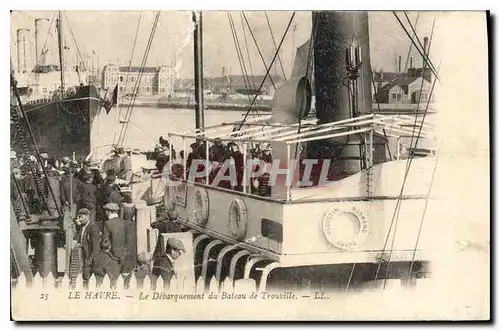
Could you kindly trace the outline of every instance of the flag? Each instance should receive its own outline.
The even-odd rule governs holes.
[[[109,114],[111,108],[117,104],[118,94],[118,84],[117,84],[114,89],[110,100],[105,100],[104,103],[104,107],[106,111],[106,114]]]

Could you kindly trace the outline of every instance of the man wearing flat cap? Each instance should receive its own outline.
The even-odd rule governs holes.
[[[81,208],[78,212],[75,220],[76,226],[76,232],[75,239],[77,243],[77,248],[81,248],[82,267],[86,265],[91,257],[99,251],[100,247],[100,229],[98,225],[90,219],[90,211],[85,208]]]
[[[107,219],[104,223],[103,230],[102,240],[109,240],[111,244],[111,252],[116,258],[119,264],[120,264],[125,252],[126,248],[126,232],[127,228],[125,224],[118,214],[119,210],[119,206],[115,203],[107,203],[104,207],[104,211]]]
[[[173,238],[169,238],[166,243],[165,251],[160,256],[159,252],[155,252],[155,256],[154,260],[152,274],[158,277],[161,276],[163,280],[165,285],[169,284],[171,279],[175,274],[175,262],[182,254],[186,252],[185,246],[179,239]]]

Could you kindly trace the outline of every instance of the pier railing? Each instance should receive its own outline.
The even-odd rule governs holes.
[[[67,274],[57,278],[50,273],[44,278],[38,273],[28,280],[22,272],[18,279],[12,279],[12,293],[18,295],[28,292],[40,293],[41,295],[55,292],[68,293],[68,291],[111,292],[161,292],[167,294],[196,294],[211,293],[216,294],[224,292],[231,294],[260,293],[269,290],[258,285],[256,281],[249,278],[234,280],[227,277],[221,282],[214,276],[208,281],[201,277],[196,280],[186,277],[179,279],[173,275],[171,280],[166,282],[160,277],[151,277],[147,275],[140,279],[133,273],[126,277],[120,275],[113,283],[107,275],[99,283],[93,274],[86,283],[80,274],[76,279],[70,279]],[[359,290],[390,291],[400,290],[406,288],[414,288],[420,290],[432,290],[435,286],[435,280],[430,278],[415,279],[411,285],[400,279],[380,279],[374,282],[370,281],[365,283]],[[315,290],[311,289],[300,289],[300,291]]]
[[[47,293],[55,291],[116,291],[120,292],[125,291],[153,291],[174,294],[191,294],[214,293],[224,292],[229,293],[248,293],[257,292],[256,282],[252,279],[241,279],[233,281],[228,278],[221,282],[218,281],[214,275],[208,283],[203,277],[199,277],[196,282],[192,279],[185,277],[181,279],[174,276],[169,281],[165,282],[161,277],[150,277],[149,275],[139,278],[133,273],[125,277],[120,275],[113,283],[107,274],[100,283],[93,274],[86,283],[81,274],[75,279],[70,279],[66,273],[63,277],[55,278],[51,272],[46,277],[42,277],[38,272],[32,279],[27,279],[23,272],[17,279],[12,279],[12,288],[13,292],[20,293],[27,291],[33,291],[43,293]]]

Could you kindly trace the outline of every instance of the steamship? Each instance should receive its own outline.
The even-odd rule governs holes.
[[[411,116],[375,114],[372,110],[368,17],[367,12],[312,12],[312,38],[302,59],[295,62],[294,74],[275,92],[271,115],[248,117],[236,122],[207,127],[203,127],[203,94],[196,94],[196,130],[168,133],[169,141],[186,147],[198,140],[208,144],[219,141],[238,145],[240,153],[233,153],[237,182],[234,186],[212,180],[220,171],[227,177],[226,168],[218,168],[200,181],[192,180],[188,174],[189,167],[183,159],[184,174],[178,175],[176,185],[166,186],[164,200],[165,210],[174,209],[179,216],[177,221],[193,234],[195,275],[207,281],[214,277],[221,285],[224,280],[254,279],[259,289],[298,287],[321,289],[342,289],[385,286],[388,279],[410,284],[430,275],[429,263],[434,249],[432,235],[418,231],[431,179],[422,175],[430,172],[435,163],[435,138],[428,124]],[[280,171],[272,186],[270,172],[256,175],[245,167],[252,158],[262,158],[270,170],[271,164],[252,151],[255,145],[267,146],[273,162],[279,160]],[[311,184],[302,183],[306,170],[301,166],[293,166],[294,160],[313,159],[326,166],[329,184],[318,182],[319,168],[310,170]],[[389,153],[389,145],[400,145],[405,139],[411,153],[406,157]],[[200,74],[203,63],[199,59],[194,69],[198,91],[202,90]],[[138,238],[146,238],[151,231],[149,224],[138,224]],[[195,60],[201,58],[201,52],[195,36]],[[138,242],[138,251],[149,250],[145,242]],[[311,111],[313,88],[315,92],[315,115]],[[400,224],[397,233],[394,224],[396,214]],[[208,146],[203,157],[210,164]],[[201,29],[201,15],[196,29]]]
[[[30,56],[29,47],[31,36],[29,29],[17,29],[17,67],[14,71],[18,89],[22,99],[28,121],[31,127],[34,142],[28,141],[28,148],[32,149],[35,141],[40,151],[44,151],[57,158],[74,155],[78,158],[85,158],[91,151],[91,131],[93,122],[101,109],[101,98],[96,87],[87,82],[86,71],[83,62],[72,68],[64,64],[64,54],[68,47],[61,42],[63,34],[63,22],[61,12],[56,24],[58,38],[59,64],[55,65],[52,39],[50,31],[53,23],[45,18],[35,19],[35,64],[31,70],[29,63]],[[11,114],[11,147],[18,152],[22,151],[21,142],[15,126],[19,119],[19,114],[12,107]]]

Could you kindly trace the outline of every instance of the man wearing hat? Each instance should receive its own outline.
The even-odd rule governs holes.
[[[136,224],[134,219],[135,213],[135,206],[132,202],[131,196],[131,192],[130,188],[122,188],[121,194],[124,195],[122,203],[120,205],[120,219],[122,219],[125,225],[126,229],[126,239],[125,244],[124,255],[122,259],[121,269],[121,273],[126,276],[135,269],[137,262],[137,231]]]
[[[118,206],[121,202],[122,198],[117,185],[115,184],[116,178],[115,174],[111,174],[105,177],[104,183],[100,189],[100,197],[102,205],[104,205],[111,202],[117,204]]]
[[[71,162],[70,158],[66,156],[65,155],[62,159],[62,167],[68,167],[70,166],[70,162]]]
[[[92,222],[95,221],[95,216],[97,197],[97,190],[96,186],[92,182],[92,176],[88,173],[84,172],[82,175],[83,182],[79,183],[77,191],[77,206],[79,209],[83,208],[87,208],[90,212]]]
[[[77,247],[81,249],[82,262],[82,266],[86,265],[91,257],[95,255],[99,251],[100,245],[100,230],[97,224],[90,219],[90,212],[87,208],[82,208],[77,212],[77,216],[75,220],[76,228],[75,240],[76,240],[78,246]]]
[[[127,229],[126,225],[123,221],[118,214],[119,210],[119,206],[115,203],[107,203],[104,207],[105,214],[107,219],[108,220],[104,221],[103,230],[102,240],[109,240],[111,244],[111,250],[112,254],[116,257],[119,264],[121,263],[121,259],[124,257],[124,253],[126,249],[126,243]]]
[[[175,262],[182,254],[186,252],[185,246],[179,239],[173,238],[169,238],[166,243],[165,251],[160,255],[159,252],[155,251],[155,255],[152,272],[155,276],[159,277],[161,276],[165,284],[169,284],[171,279],[175,274]]]
[[[85,161],[82,163],[82,167],[78,172],[76,176],[81,182],[85,182],[85,178],[84,180],[85,175],[93,176],[90,168],[91,164],[91,162],[89,161]]]

